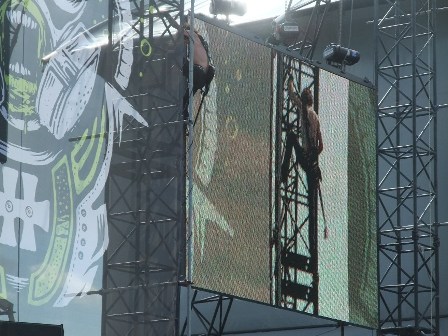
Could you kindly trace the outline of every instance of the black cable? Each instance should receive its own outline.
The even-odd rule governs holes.
[[[351,48],[351,40],[352,30],[353,18],[354,4],[354,0],[351,1],[350,19],[349,36],[348,44],[348,48]]]

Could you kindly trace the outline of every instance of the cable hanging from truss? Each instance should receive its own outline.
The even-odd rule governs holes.
[[[351,48],[351,42],[352,30],[353,20],[354,4],[354,0],[351,0],[350,16],[349,33],[348,44],[348,48]]]

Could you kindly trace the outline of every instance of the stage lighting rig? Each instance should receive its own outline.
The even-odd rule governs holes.
[[[353,65],[357,63],[360,59],[360,54],[358,51],[343,47],[339,45],[332,43],[325,48],[323,53],[323,57],[324,57],[328,64],[338,67],[342,67],[346,65]]]
[[[281,43],[289,46],[291,44],[298,38],[300,31],[299,25],[291,20],[287,20],[285,14],[284,14],[274,19],[272,23],[272,27],[273,31],[271,36],[269,37],[267,42],[272,44],[277,45]]]
[[[229,15],[235,15],[242,16],[246,14],[247,8],[246,3],[242,1],[234,0],[211,0],[210,7],[209,9],[210,13],[216,16],[219,15],[225,15],[228,22]]]

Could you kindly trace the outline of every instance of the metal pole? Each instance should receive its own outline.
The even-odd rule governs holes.
[[[193,71],[194,49],[194,5],[195,1],[191,0],[190,17],[189,51],[189,68],[188,91],[189,98],[188,113],[188,190],[188,207],[187,240],[187,305],[188,303],[187,312],[187,335],[191,336],[191,302],[192,265],[192,255],[193,251],[192,240],[193,216],[193,139],[194,131],[193,118]]]
[[[338,44],[341,45],[342,45],[342,39],[343,21],[343,0],[340,0],[339,5],[339,27]]]
[[[432,102],[434,110],[434,117],[433,125],[434,137],[433,135],[434,142],[433,149],[435,154],[434,156],[433,171],[434,191],[435,195],[434,202],[434,220],[435,226],[434,231],[435,239],[433,247],[435,250],[435,273],[434,277],[436,294],[435,297],[435,335],[440,336],[440,276],[439,269],[440,261],[439,248],[440,244],[439,239],[439,228],[440,226],[438,212],[438,171],[437,167],[438,157],[438,143],[437,139],[438,135],[437,117],[439,108],[437,94],[437,49],[436,39],[437,35],[437,3],[435,0],[432,4],[430,18],[431,16],[433,34],[431,51],[432,53],[433,77],[432,86]],[[432,109],[431,104],[428,108]]]
[[[413,251],[414,273],[414,283],[413,287],[414,295],[414,322],[417,329],[420,325],[419,310],[419,294],[420,290],[419,281],[419,226],[417,192],[417,164],[418,156],[417,141],[416,137],[417,133],[417,101],[416,103],[417,95],[417,76],[416,57],[417,53],[416,40],[416,6],[415,1],[411,1],[411,25],[412,47],[412,104],[412,132],[413,136],[412,145],[412,178],[413,186],[412,184],[413,212]]]

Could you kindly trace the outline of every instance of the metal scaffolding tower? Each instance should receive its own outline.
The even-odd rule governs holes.
[[[437,114],[435,32],[435,4],[428,0],[398,1],[387,0],[383,1],[375,0],[376,34],[376,83],[378,87],[378,141],[379,179],[378,183],[381,328],[385,334],[398,332],[411,324],[413,329],[439,335],[438,222],[437,214],[436,121]],[[114,244],[116,250],[109,249],[106,256],[103,298],[105,313],[103,317],[103,334],[135,334],[138,329],[164,334],[167,322],[175,328],[176,318],[171,309],[178,299],[179,264],[183,262],[177,253],[185,249],[170,250],[167,237],[182,237],[178,220],[184,217],[183,208],[166,203],[165,187],[177,186],[176,199],[184,201],[184,166],[177,158],[172,160],[173,166],[167,167],[156,163],[157,169],[151,169],[151,163],[167,154],[167,149],[178,143],[176,136],[182,133],[169,131],[170,127],[177,127],[173,119],[150,123],[154,130],[150,139],[135,126],[128,128],[133,130],[128,147],[125,139],[118,150],[123,152],[119,164],[128,168],[113,169],[119,182],[110,185],[110,195],[114,198],[124,197],[127,189],[122,187],[130,184],[149,186],[133,194],[133,200],[109,204],[129,204],[129,209],[110,209],[111,237],[118,237]],[[143,13],[140,22],[145,22],[144,16],[150,19],[160,6],[151,0],[141,0],[139,4],[135,1],[136,13]],[[135,260],[124,262],[115,259],[124,243],[135,249]],[[182,20],[183,0],[179,4],[167,1],[173,17]],[[215,317],[206,322],[210,332],[222,333],[221,327],[214,329]],[[179,86],[170,97],[173,104],[178,104],[181,96]],[[171,255],[170,262],[159,262],[162,255]],[[222,310],[222,297],[217,296],[216,307]],[[162,307],[157,316],[152,314],[154,305]],[[157,133],[162,137],[172,135],[172,142],[165,138],[158,142]],[[134,29],[142,34],[145,26],[136,25]],[[152,146],[134,146],[136,140]],[[147,244],[158,236],[159,243]],[[154,77],[161,72],[154,67]],[[152,109],[157,110],[160,106],[153,105]],[[193,310],[197,303],[193,297]],[[146,47],[146,43],[142,42],[139,47]],[[220,324],[225,325],[225,318]]]
[[[410,327],[414,330],[439,335],[439,258],[437,190],[437,136],[436,132],[437,110],[435,31],[436,1],[420,0],[405,1],[393,0],[375,0],[376,59],[376,83],[378,87],[378,163],[379,167],[378,184],[380,292],[380,326],[383,334],[396,333]]]
[[[184,122],[181,115],[184,80],[181,72],[183,55],[172,22],[176,21],[182,25],[184,20],[183,1],[131,0],[133,23],[134,64],[139,64],[138,68],[133,67],[131,75],[129,93],[125,98],[128,103],[139,111],[148,124],[147,128],[129,118],[124,120],[121,132],[114,137],[114,150],[108,182],[107,204],[110,242],[104,257],[103,272],[103,287],[99,292],[103,298],[102,335],[177,335],[179,304],[179,281],[184,275],[185,250],[184,225],[185,215]],[[118,49],[119,40],[115,40],[115,20],[122,0],[110,1],[108,25],[109,41],[112,50]]]
[[[298,94],[301,87],[317,87],[318,73],[311,67],[302,62],[277,53],[277,60],[274,66],[277,72],[276,82],[277,86],[278,125],[280,125],[277,142],[279,146],[276,162],[284,163],[286,156],[288,170],[286,175],[283,171],[279,174],[283,176],[275,184],[280,186],[276,196],[278,212],[275,216],[274,231],[271,245],[273,269],[273,302],[278,305],[315,314],[319,313],[318,294],[319,275],[318,266],[317,216],[319,205],[318,190],[309,190],[310,184],[304,171],[297,162],[298,158],[294,156],[295,163],[290,166],[289,161],[293,144],[287,139],[292,139],[291,134],[296,134],[298,138],[303,136],[300,124],[299,112],[292,105],[288,95],[284,96],[287,90],[287,79],[292,76],[297,86]],[[285,20],[294,20],[294,14],[304,7],[313,5],[306,25],[301,28],[302,33],[298,35],[296,41],[289,41],[288,49],[298,53],[304,59],[312,60],[320,34],[331,0],[317,1],[298,1],[295,5],[290,1],[285,16]],[[317,99],[315,99],[315,107],[317,110]],[[316,89],[313,96],[317,98]],[[307,85],[301,85],[304,80]]]
[[[288,77],[292,77],[297,86],[296,91],[300,93],[300,87],[317,87],[317,73],[315,69],[304,63],[278,53],[276,61],[277,73],[277,102],[278,110],[277,123],[280,127],[275,131],[278,136],[277,142],[279,145],[278,154],[275,161],[281,163],[280,177],[276,184],[280,188],[276,191],[277,207],[273,230],[273,237],[271,245],[273,269],[273,302],[277,305],[301,311],[318,313],[318,257],[317,222],[318,200],[310,195],[316,194],[319,190],[310,190],[310,183],[308,175],[299,163],[299,159],[293,149],[295,141],[303,141],[304,134],[301,125],[300,110],[293,105],[287,91]]]
[[[326,15],[330,6],[331,0],[313,0],[311,1],[298,1],[297,5],[292,5],[292,1],[290,1],[290,6],[288,10],[291,12],[297,12],[304,7],[314,4],[310,13],[307,24],[302,28],[303,32],[298,40],[289,46],[290,49],[298,51],[301,55],[307,59],[312,60],[314,56],[315,49],[319,38],[322,26],[325,20]]]
[[[192,298],[189,307],[193,313],[192,320],[199,325],[199,331],[195,332],[195,335],[199,334],[202,335],[222,335],[225,330],[226,323],[233,304],[233,298],[220,294],[203,293],[206,297],[198,297],[200,293],[196,288],[193,292]],[[188,336],[187,328],[188,319],[185,319],[180,332],[180,336]]]

